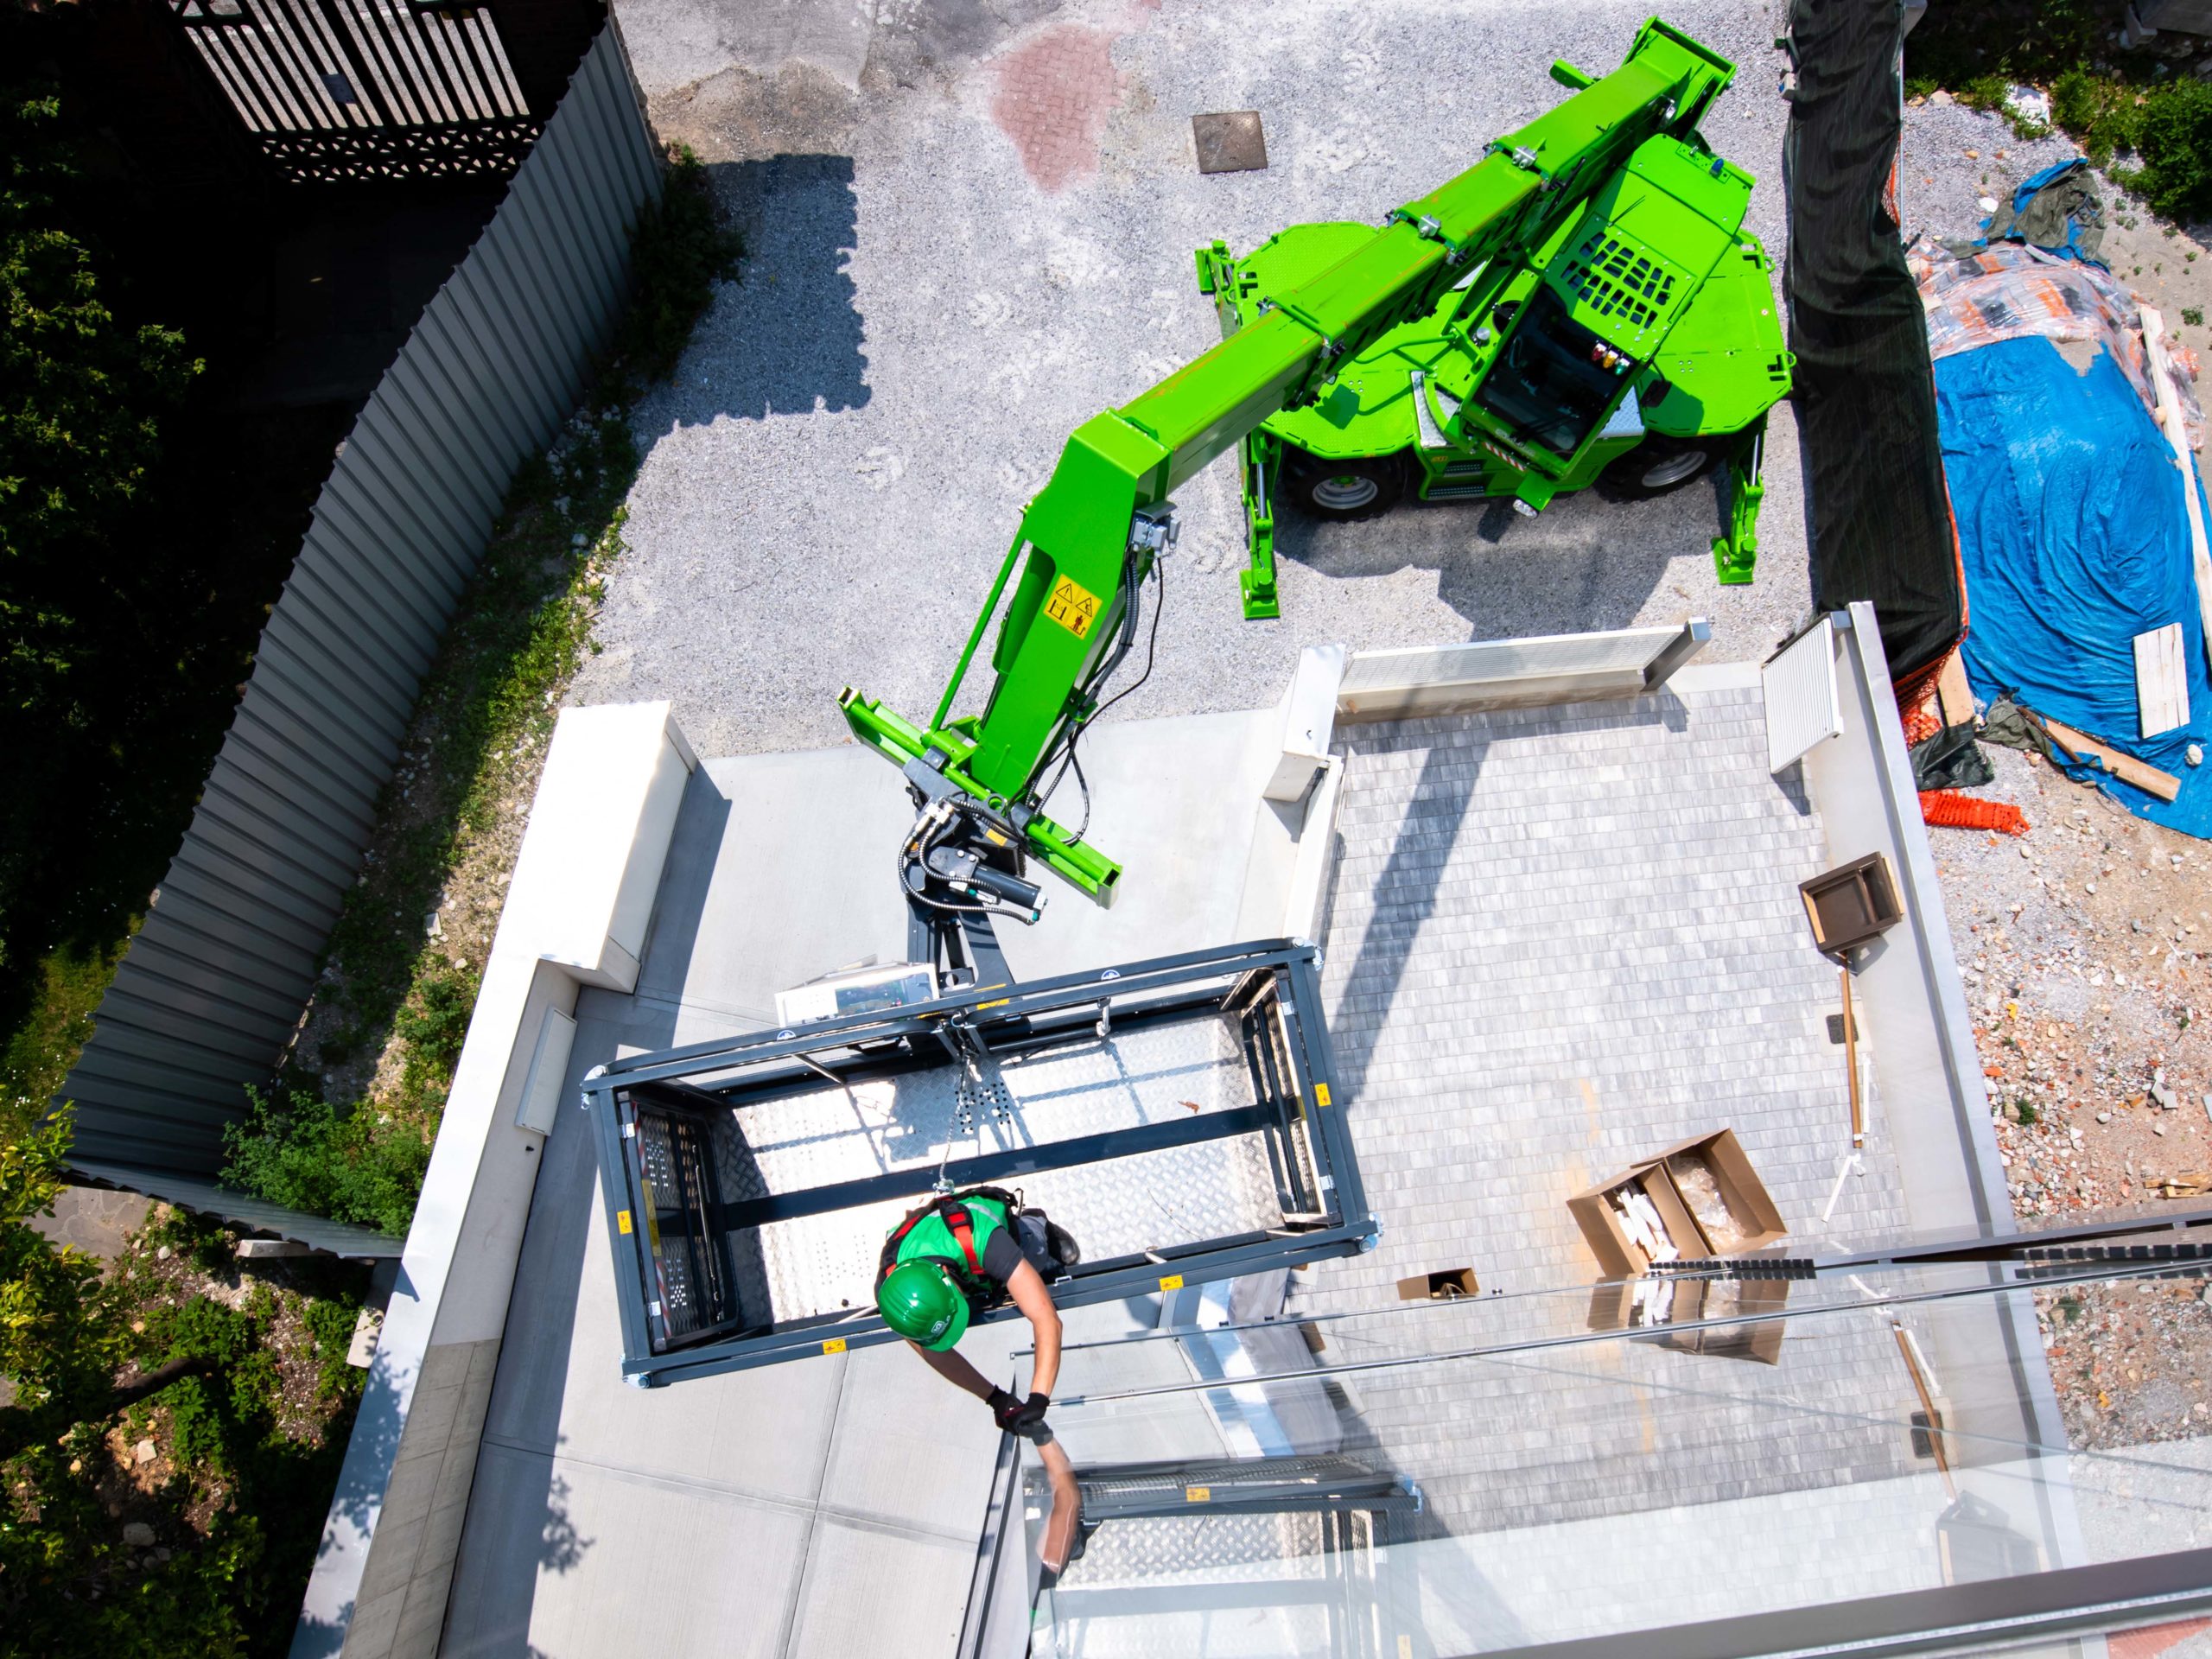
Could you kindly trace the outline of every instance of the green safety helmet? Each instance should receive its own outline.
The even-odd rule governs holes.
[[[894,1332],[925,1348],[939,1351],[951,1349],[964,1333],[970,1321],[969,1303],[943,1265],[915,1260],[898,1266],[886,1276],[877,1293],[878,1306],[887,1322]]]

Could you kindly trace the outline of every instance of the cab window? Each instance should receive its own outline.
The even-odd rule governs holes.
[[[1564,457],[1571,456],[1605,414],[1626,378],[1605,365],[1601,359],[1612,353],[1595,334],[1572,320],[1559,296],[1548,286],[1541,284],[1524,307],[1513,334],[1476,395],[1476,401],[1523,437]]]

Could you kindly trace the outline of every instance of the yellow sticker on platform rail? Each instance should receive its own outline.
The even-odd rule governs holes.
[[[847,1351],[847,1340],[839,1337],[823,1340],[822,1351],[825,1355],[842,1352]]]
[[[1319,1106],[1326,1107],[1332,1103],[1332,1094],[1330,1087],[1325,1082],[1317,1082],[1314,1086],[1316,1100]]]
[[[1164,1292],[1176,1290],[1184,1287],[1185,1280],[1181,1274],[1162,1276],[1159,1281],[1160,1288]]]
[[[1082,639],[1086,638],[1100,611],[1100,598],[1071,579],[1063,575],[1057,581],[1044,607],[1044,615]]]
[[[626,1236],[632,1233],[632,1230],[631,1213],[627,1209],[618,1212],[618,1224],[620,1233]]]
[[[1186,1502],[1192,1503],[1206,1503],[1211,1501],[1211,1488],[1204,1485],[1187,1486],[1185,1493]]]

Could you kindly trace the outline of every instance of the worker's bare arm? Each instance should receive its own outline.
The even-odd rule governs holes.
[[[994,1388],[957,1351],[934,1351],[909,1341],[908,1345],[941,1376],[979,1399],[988,1401]],[[1054,1346],[1057,1351],[1058,1342],[1056,1321]]]
[[[1080,1490],[1068,1453],[1052,1439],[1040,1442],[1037,1452],[1048,1478],[1052,1503],[1039,1551],[1040,1565],[1055,1575],[1063,1571],[1072,1551],[1080,1520]]]
[[[1051,1395],[1056,1381],[1062,1342],[1061,1321],[1049,1291],[1039,1272],[1026,1261],[1006,1282],[1012,1300],[1030,1322],[1034,1329],[1034,1363],[1031,1389],[1033,1392]]]

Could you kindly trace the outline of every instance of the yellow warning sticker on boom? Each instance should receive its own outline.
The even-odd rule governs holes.
[[[1065,575],[1057,581],[1044,607],[1045,615],[1080,639],[1086,638],[1100,611],[1098,597]]]

